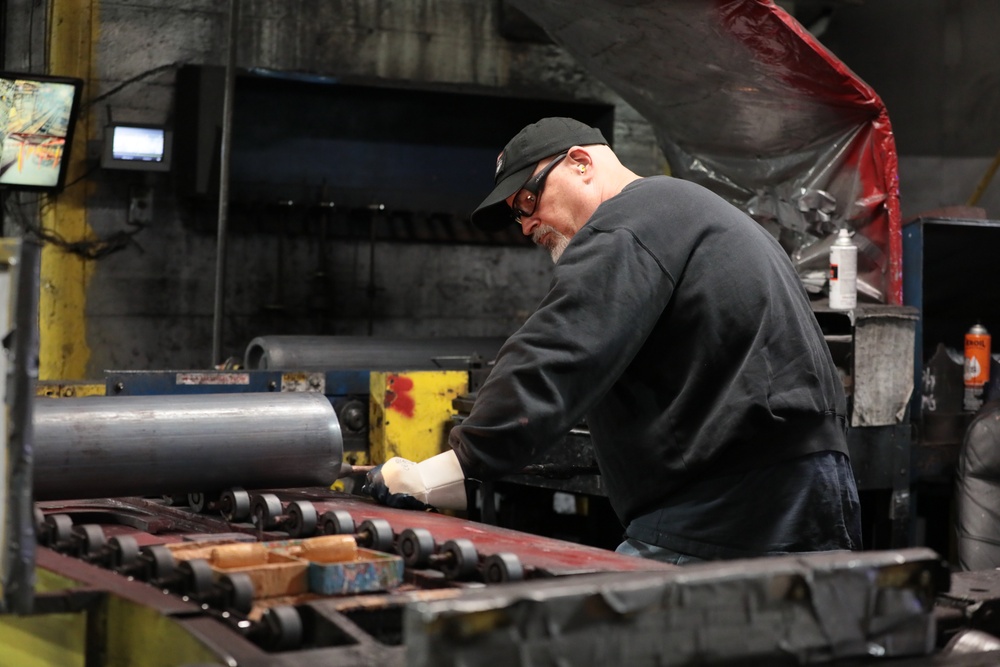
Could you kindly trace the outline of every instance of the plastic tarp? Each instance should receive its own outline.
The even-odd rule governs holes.
[[[785,11],[769,0],[508,0],[536,22],[586,69],[616,92],[651,123],[674,176],[703,184],[743,209],[773,233],[793,259],[808,289],[819,292],[826,277],[830,245],[841,225],[850,229],[859,248],[859,294],[874,302],[902,304],[901,231],[896,150],[887,111],[877,94]]]

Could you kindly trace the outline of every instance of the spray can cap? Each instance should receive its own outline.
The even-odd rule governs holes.
[[[838,232],[833,245],[840,246],[853,246],[852,235],[850,231],[845,227],[841,227]]]

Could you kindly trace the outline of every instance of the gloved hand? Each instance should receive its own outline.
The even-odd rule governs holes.
[[[396,508],[423,510],[431,507],[442,509],[466,510],[467,502],[463,472],[454,451],[449,451],[418,463],[396,456],[368,472],[361,492],[369,495],[381,504]]]
[[[407,477],[413,474],[416,463],[399,457],[395,457],[369,471],[366,476],[366,480],[361,490],[364,494],[370,495],[380,504],[399,509],[422,510],[428,509],[428,505],[415,497],[410,492],[392,492],[389,488],[390,483],[396,488],[401,488],[404,483],[398,483],[401,477]],[[392,482],[386,480],[387,474]]]

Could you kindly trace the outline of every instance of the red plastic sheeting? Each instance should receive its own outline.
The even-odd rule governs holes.
[[[778,238],[795,263],[807,287],[818,290],[826,276],[829,244],[842,224],[854,231],[859,251],[859,291],[871,300],[898,305],[902,303],[901,231],[896,150],[886,107],[876,93],[787,13],[769,0],[508,0],[545,29],[552,38],[649,121],[670,164],[673,175],[705,185],[748,212]]]

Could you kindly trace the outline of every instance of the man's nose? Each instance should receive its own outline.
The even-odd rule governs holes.
[[[520,226],[522,231],[522,234],[530,237],[534,229],[540,224],[536,216],[533,214],[526,218],[522,218]]]

